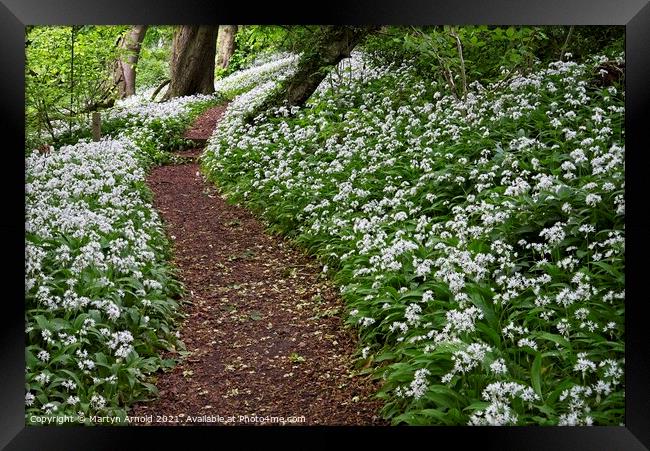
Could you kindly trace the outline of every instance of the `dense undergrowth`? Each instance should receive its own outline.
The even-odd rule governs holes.
[[[448,87],[421,77],[409,64],[376,66],[357,54],[324,82],[304,109],[279,108],[247,125],[242,114],[273,88],[265,83],[235,99],[213,136],[203,157],[203,170],[232,201],[245,203],[268,220],[273,230],[288,235],[319,257],[338,283],[349,307],[349,323],[360,328],[360,357],[382,381],[383,414],[397,423],[498,425],[515,424],[564,425],[621,424],[624,411],[624,92],[622,86],[599,87],[595,82],[602,56],[583,63],[555,62],[489,85],[471,84],[465,100],[450,94]]]
[[[181,97],[160,103],[149,101],[145,95],[133,96],[124,101],[118,101],[116,106],[103,112],[101,130],[103,138],[114,139],[124,137],[132,140],[148,154],[152,162],[163,163],[169,160],[171,151],[189,147],[193,144],[182,136],[184,132],[194,119],[209,107],[222,103],[225,99],[218,93],[214,95],[200,95]],[[35,147],[46,145],[56,149],[82,141],[89,142],[93,136],[90,126],[77,124],[71,128],[62,125],[55,137],[55,141],[36,138],[28,141],[28,153],[33,152]]]
[[[33,155],[27,159],[26,210],[26,329],[28,345],[26,351],[26,415],[29,422],[33,415],[81,415],[82,419],[98,413],[124,418],[127,403],[155,395],[155,387],[146,381],[145,374],[172,365],[173,361],[160,359],[158,352],[163,349],[173,349],[180,345],[172,331],[178,305],[175,299],[181,290],[167,262],[169,247],[157,214],[149,203],[149,193],[144,183],[143,154],[131,140],[121,139],[65,146],[48,157]]]

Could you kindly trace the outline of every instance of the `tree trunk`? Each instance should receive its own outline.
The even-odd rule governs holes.
[[[170,68],[171,81],[168,89],[164,97],[165,100],[175,97],[197,94],[209,94],[214,92],[214,80],[217,26],[191,26],[183,25],[174,35]]]
[[[235,37],[238,29],[238,25],[223,25],[218,28],[217,45],[217,52],[216,67],[224,69],[228,66],[229,61],[235,50]]]
[[[148,25],[134,25],[118,42],[119,48],[124,53],[116,62],[114,73],[114,81],[118,89],[119,98],[124,98],[135,94],[135,81],[136,73],[135,68],[139,58],[140,50]]]
[[[379,27],[324,26],[318,33],[314,45],[304,52],[297,65],[297,69],[292,76],[282,82],[279,87],[268,96],[261,104],[246,115],[246,120],[250,122],[259,114],[273,107],[285,105],[290,106],[302,106],[328,74],[330,70],[334,67],[344,58],[349,56],[354,47],[370,33],[375,31]]]

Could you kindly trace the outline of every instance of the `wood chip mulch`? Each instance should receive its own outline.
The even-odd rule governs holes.
[[[278,425],[280,418],[304,417],[304,422],[286,423],[300,425],[386,425],[378,414],[382,402],[373,397],[379,387],[367,375],[354,375],[353,355],[357,347],[354,331],[342,325],[343,302],[333,284],[324,277],[318,264],[280,237],[266,233],[264,225],[246,209],[228,204],[219,193],[199,172],[199,165],[195,162],[157,167],[148,175],[148,184],[154,194],[154,203],[174,244],[174,263],[187,290],[189,305],[185,307],[187,316],[179,331],[189,353],[172,371],[158,374],[156,383],[160,396],[157,400],[136,405],[128,415],[144,418],[140,424],[223,425]],[[201,117],[196,121],[200,128],[217,114],[213,110],[207,119]],[[184,153],[197,156],[197,150]]]
[[[216,126],[216,125],[223,116],[227,108],[227,104],[222,104],[207,110],[197,118],[190,129],[188,129],[184,135],[185,138],[204,143],[211,135]]]

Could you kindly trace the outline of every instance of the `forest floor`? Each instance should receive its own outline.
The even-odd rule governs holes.
[[[202,178],[197,160],[201,148],[177,153],[186,157],[186,163],[156,167],[148,177],[148,184],[154,195],[154,202],[173,241],[173,262],[187,291],[186,317],[180,328],[181,338],[189,354],[171,371],[159,374],[156,382],[160,396],[156,401],[137,404],[129,415],[151,415],[153,425],[157,420],[183,424],[269,424],[268,417],[304,417],[304,422],[297,420],[295,424],[320,425],[369,425],[386,424],[378,415],[381,402],[371,397],[377,390],[376,383],[367,376],[354,376],[353,357],[357,345],[353,331],[342,324],[343,302],[335,286],[323,276],[318,264],[283,238],[267,233],[263,224],[244,208],[228,204],[213,185]],[[185,135],[201,141],[208,138],[226,108],[222,106],[206,111]],[[255,417],[264,419],[255,423]]]

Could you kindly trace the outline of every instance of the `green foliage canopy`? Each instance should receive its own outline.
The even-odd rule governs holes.
[[[26,69],[25,76],[26,98],[26,125],[27,135],[37,137],[45,135],[54,138],[56,129],[80,121],[87,121],[87,114],[99,104],[109,101],[113,94],[113,87],[111,77],[111,67],[118,54],[116,42],[127,28],[126,26],[35,26],[26,31]]]

